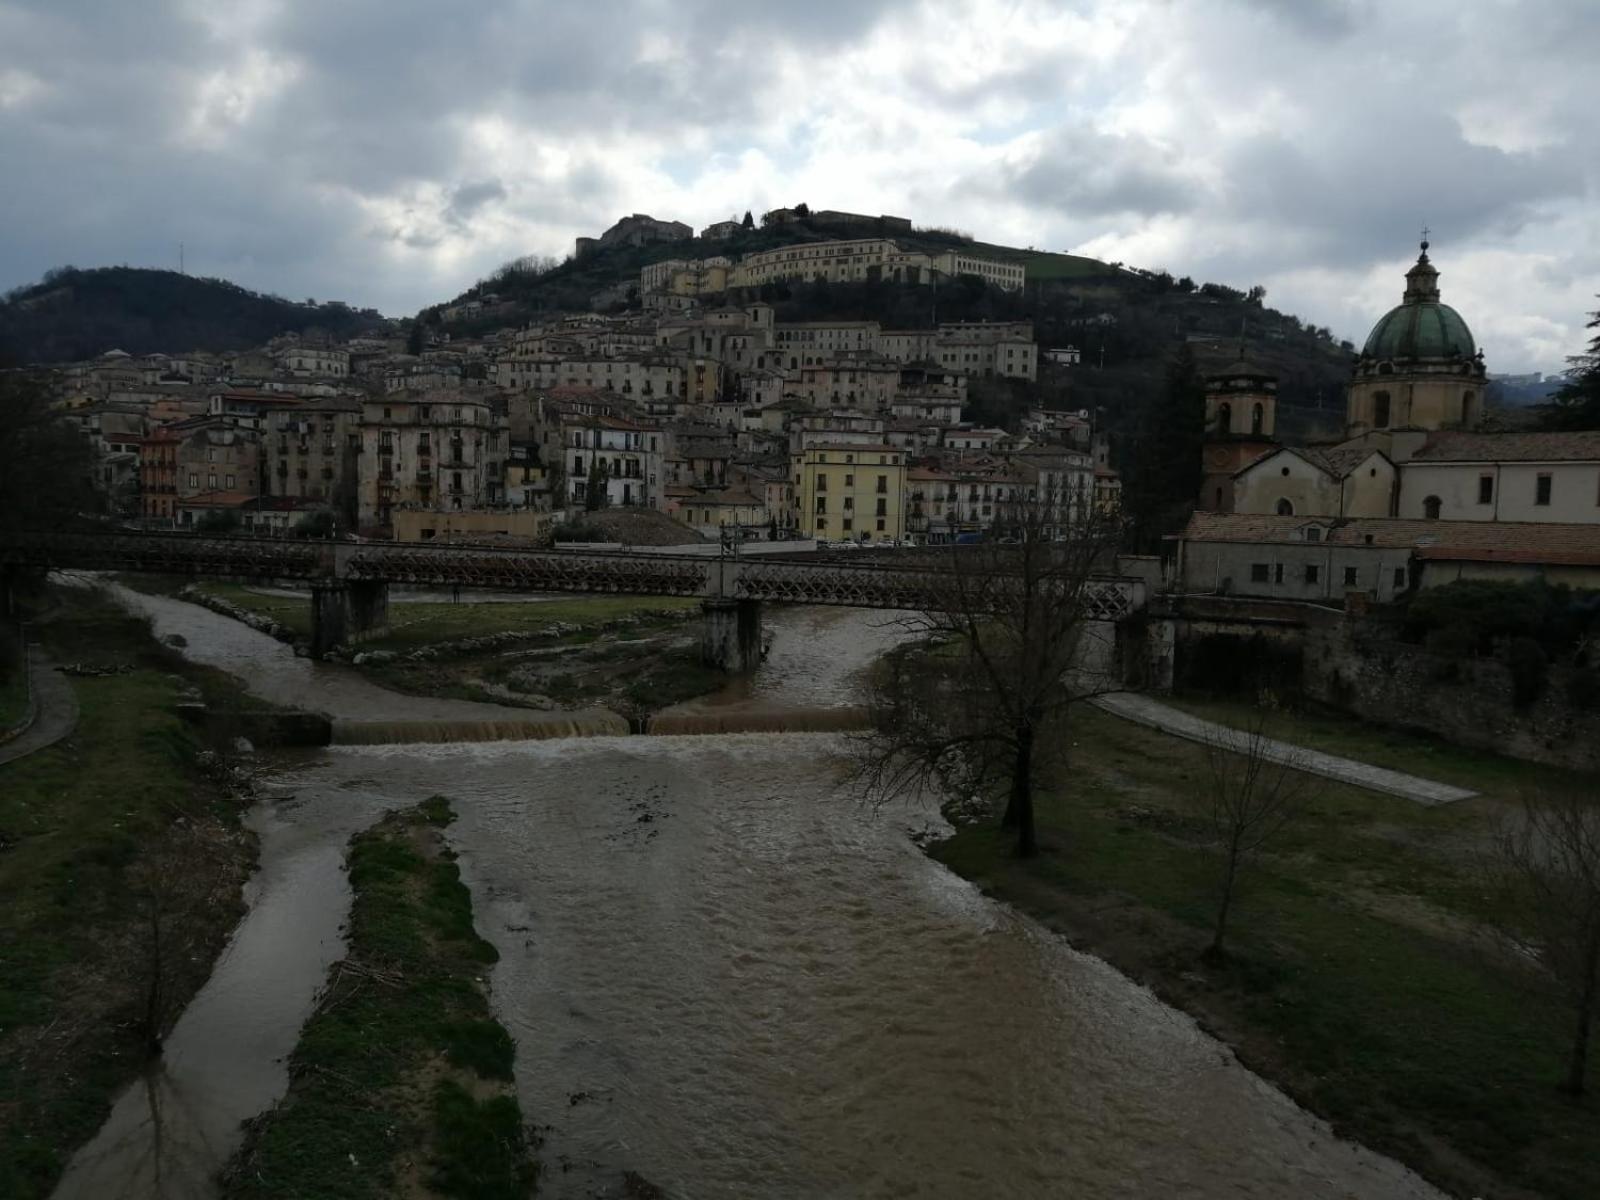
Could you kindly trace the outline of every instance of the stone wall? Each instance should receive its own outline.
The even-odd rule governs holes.
[[[1457,744],[1557,766],[1600,771],[1600,703],[1586,698],[1578,673],[1569,667],[1548,666],[1538,698],[1520,710],[1515,704],[1511,670],[1499,659],[1447,656],[1383,636],[1367,623],[1349,619],[1336,627],[1305,630],[1302,659],[1303,695],[1380,725],[1428,732]]]

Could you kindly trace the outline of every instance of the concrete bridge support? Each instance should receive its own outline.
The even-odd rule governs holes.
[[[741,673],[755,669],[761,660],[762,636],[760,605],[758,601],[722,599],[703,600],[702,658],[705,663],[731,673]]]
[[[312,621],[311,656],[320,659],[355,636],[387,625],[389,601],[387,583],[323,579],[313,581],[311,589]]]

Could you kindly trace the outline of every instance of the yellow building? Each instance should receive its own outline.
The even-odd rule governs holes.
[[[905,537],[906,450],[885,444],[829,444],[813,444],[791,456],[795,506],[793,526],[801,536],[825,540],[883,541]]]

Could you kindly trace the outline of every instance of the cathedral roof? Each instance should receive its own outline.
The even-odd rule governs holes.
[[[1466,322],[1453,308],[1441,302],[1437,283],[1439,274],[1427,256],[1428,243],[1424,241],[1417,262],[1406,275],[1407,285],[1401,305],[1390,310],[1373,328],[1362,351],[1363,357],[1381,360],[1472,358],[1476,353],[1476,346]]]

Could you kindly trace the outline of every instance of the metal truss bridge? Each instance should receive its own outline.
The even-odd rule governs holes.
[[[367,542],[359,543],[121,531],[0,534],[0,568],[76,569],[182,575],[527,591],[698,597],[710,601],[761,601],[887,609],[934,611],[957,608],[957,591],[951,571],[929,563],[802,561],[755,556],[716,557],[645,553],[539,551],[417,543]],[[1141,580],[1107,576],[1094,579],[1085,598],[1091,620],[1119,620],[1144,605],[1144,588]],[[1004,578],[987,587],[1003,603]],[[971,603],[971,581],[962,602]]]

